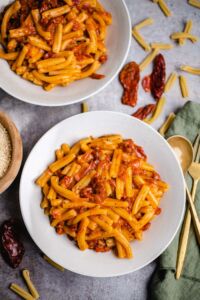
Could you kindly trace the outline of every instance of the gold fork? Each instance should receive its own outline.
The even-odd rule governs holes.
[[[179,279],[183,268],[188,243],[190,227],[191,223],[191,215],[189,207],[188,207],[186,211],[186,212],[182,229],[179,244],[179,248],[177,260],[176,272],[175,277],[176,275],[176,279]],[[190,165],[189,172],[190,174],[193,179],[192,193],[192,200],[194,203],[197,188],[199,180],[200,180],[200,164],[198,163],[200,158],[200,135],[198,135],[195,141],[194,148],[194,155],[195,159],[191,166]],[[198,239],[199,244],[200,244],[200,240]]]

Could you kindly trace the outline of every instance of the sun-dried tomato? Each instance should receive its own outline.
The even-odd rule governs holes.
[[[107,247],[107,246],[105,241],[101,239],[102,240],[98,240],[88,241],[88,245],[90,249],[94,249],[97,252],[106,252],[111,250],[111,248]]]
[[[161,180],[161,178],[159,174],[155,171],[153,172],[152,173],[152,178],[155,180]]]
[[[55,54],[52,52],[49,52],[45,53],[43,57],[44,59],[48,59],[54,57]]]
[[[137,103],[138,84],[140,79],[140,72],[138,64],[134,62],[130,62],[124,67],[120,73],[120,81],[122,84],[124,88],[124,93],[122,99],[122,103],[134,107]]]
[[[156,105],[154,104],[151,104],[147,105],[138,109],[132,116],[133,116],[141,120],[143,120],[155,110]]]
[[[120,147],[123,151],[123,152],[131,154],[134,152],[135,145],[133,141],[130,139],[126,139],[128,140],[124,140],[120,145]]]
[[[87,187],[83,188],[80,192],[80,196],[83,198],[91,198],[92,196],[92,192],[93,192],[91,187]]]
[[[142,147],[135,144],[135,148],[134,148],[136,156],[139,158],[143,158],[145,161],[147,158],[147,157],[145,153],[143,148]]]
[[[67,189],[68,188],[69,188],[73,181],[73,177],[71,176],[64,176],[62,180],[61,179],[60,183],[63,187]]]
[[[40,4],[40,13],[41,13],[45,11],[53,8],[57,8],[59,5],[58,0],[42,0]]]
[[[94,176],[91,182],[91,185],[94,197],[95,202],[100,203],[107,197],[107,195],[105,187],[105,180],[99,177],[95,176],[95,178]]]
[[[157,100],[159,100],[161,97],[164,91],[166,76],[166,67],[165,60],[162,54],[158,54],[155,58],[154,60],[154,64],[153,71],[151,75],[151,90],[153,97]]]
[[[111,248],[104,246],[106,247],[97,246],[93,249],[97,252],[107,252],[111,250]]]
[[[79,5],[81,1],[82,0],[72,0],[73,4],[75,5]]]
[[[46,31],[50,32],[53,35],[54,34],[58,24],[63,24],[65,22],[65,18],[62,16],[58,16],[49,20],[44,18],[44,20],[42,17],[41,22],[41,24],[45,26],[46,26]]]
[[[73,20],[73,25],[72,30],[75,31],[82,29],[81,28],[81,23],[75,20]]]
[[[61,235],[65,233],[63,225],[64,226],[64,224],[63,224],[64,222],[62,222],[58,224],[56,228],[56,230],[57,234]]]
[[[148,230],[151,225],[150,221],[149,223],[148,223],[142,227],[143,232],[144,231]]]
[[[106,55],[101,55],[99,58],[99,62],[103,64],[108,60],[108,56]]]
[[[99,74],[93,73],[90,77],[93,79],[97,79],[97,80],[105,78],[105,75],[101,74]]]
[[[87,45],[83,44],[78,44],[80,45],[75,46],[73,50],[75,56],[78,61],[80,61],[90,57],[90,55],[86,55],[85,53],[87,48]]]
[[[22,243],[19,239],[16,232],[15,227],[16,225],[13,220],[7,220],[2,224],[1,231],[1,243],[2,253],[5,259],[10,265],[10,266],[14,268],[18,267],[21,262],[22,259],[25,252],[25,251],[24,247]]]
[[[149,76],[145,76],[142,80],[142,86],[145,92],[150,92],[151,90],[151,75],[147,75]]]
[[[78,173],[76,173],[74,177],[76,181],[79,181],[93,169],[95,168],[98,163],[98,161],[92,161],[91,163],[86,165],[87,166],[82,167]]]
[[[161,210],[162,212],[161,208],[158,207],[157,209],[156,207],[155,214],[158,215],[161,213]]]

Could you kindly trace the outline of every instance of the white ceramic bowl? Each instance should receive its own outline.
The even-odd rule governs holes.
[[[77,81],[66,87],[57,87],[49,92],[44,91],[43,89],[23,79],[10,70],[10,68],[6,61],[0,59],[0,68],[1,72],[0,81],[0,87],[12,96],[29,103],[45,106],[58,106],[67,105],[79,102],[94,95],[99,92],[109,84],[119,72],[125,61],[130,47],[131,37],[131,23],[128,11],[124,0],[116,0],[112,1],[106,0],[101,0],[101,2],[108,11],[112,13],[113,20],[113,24],[109,27],[106,41],[106,45],[108,49],[109,60],[99,69],[98,73],[105,74],[105,78],[101,80],[96,80],[89,78]],[[2,11],[6,5],[7,5],[14,0],[0,0],[0,11]]]
[[[177,160],[173,152],[167,142],[151,127],[137,119],[121,113],[101,111],[103,112],[91,112],[77,115],[63,121],[52,128],[40,139],[31,152],[24,167],[21,179],[20,188],[20,203],[22,215],[26,226],[33,240],[43,252],[53,260],[67,269],[85,275],[99,277],[117,276],[138,270],[154,260],[163,252],[173,239],[180,225],[183,216],[185,201],[184,183],[181,169]],[[44,215],[43,211],[40,207],[41,195],[41,189],[34,184],[35,180],[54,158],[54,150],[58,148],[64,142],[71,144],[82,138],[92,135],[96,137],[107,134],[113,134],[119,133],[125,138],[132,138],[137,144],[142,146],[148,156],[149,162],[153,164],[164,180],[169,183],[170,188],[161,201],[161,205],[162,213],[153,220],[150,229],[144,233],[144,239],[140,242],[136,241],[131,243],[133,251],[134,258],[130,260],[126,259],[118,259],[112,252],[106,253],[97,253],[91,250],[81,251],[68,239],[64,236],[58,236],[50,225],[48,217]]]

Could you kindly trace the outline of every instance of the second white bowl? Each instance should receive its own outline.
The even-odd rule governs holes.
[[[106,0],[100,0],[105,9],[111,13],[113,18],[113,24],[109,27],[106,42],[106,47],[107,45],[109,59],[100,69],[98,73],[104,74],[106,77],[100,80],[96,80],[89,78],[77,81],[66,87],[57,87],[49,92],[44,91],[43,89],[23,79],[10,70],[10,68],[7,62],[0,59],[0,68],[2,76],[0,76],[0,87],[12,96],[29,103],[45,106],[58,106],[67,105],[79,102],[94,95],[99,92],[111,82],[119,72],[125,62],[130,47],[131,37],[131,23],[127,7],[124,0],[116,0],[112,1]],[[0,5],[0,12],[3,10],[5,6],[14,1],[12,0],[1,0]]]

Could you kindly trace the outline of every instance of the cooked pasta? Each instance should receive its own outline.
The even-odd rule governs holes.
[[[33,0],[29,3],[25,1],[17,1],[6,7],[2,14],[0,23],[1,29],[1,43],[4,49],[0,49],[0,58],[8,61],[11,69],[24,79],[43,87],[47,92],[58,86],[66,86],[75,81],[88,77],[95,79],[100,79],[106,76],[99,74],[94,74],[107,59],[107,50],[105,43],[107,27],[112,23],[112,16],[97,1],[89,0],[71,1],[57,0],[53,2],[46,0],[41,1]],[[59,64],[57,59],[62,59]]]
[[[60,149],[56,149],[56,161],[50,164],[47,170],[37,179],[36,183],[41,187],[43,195],[41,203],[41,207],[49,217],[51,226],[54,227],[58,234],[66,234],[72,239],[81,250],[92,249],[98,252],[105,252],[112,249],[116,250],[119,258],[130,258],[133,256],[130,242],[136,239],[142,240],[142,232],[150,226],[150,222],[160,210],[159,205],[161,198],[168,189],[168,185],[162,181],[159,175],[155,170],[153,166],[147,163],[147,158],[142,148],[129,139],[125,140],[119,135],[109,135],[96,138],[91,137],[81,140],[70,148],[67,144],[63,144]]]

